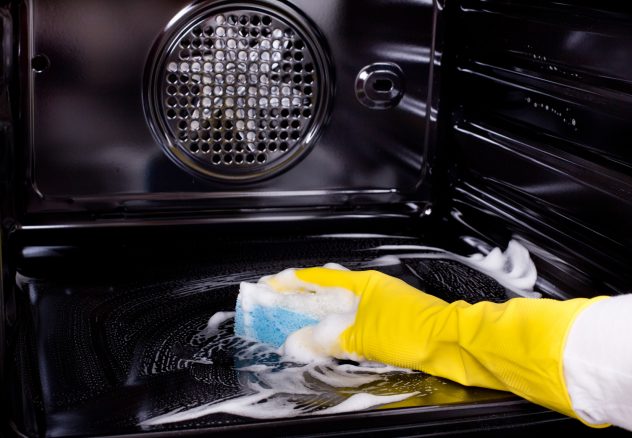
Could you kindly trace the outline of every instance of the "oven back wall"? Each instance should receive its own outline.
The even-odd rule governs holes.
[[[330,81],[320,81],[331,95],[317,138],[300,159],[278,175],[261,181],[238,184],[202,177],[171,161],[148,125],[143,98],[149,56],[168,23],[197,5],[175,0],[110,2],[90,0],[32,0],[26,13],[31,19],[29,61],[33,68],[24,76],[30,80],[27,103],[31,120],[25,122],[28,191],[27,213],[146,208],[152,205],[173,205],[186,194],[187,206],[212,199],[215,207],[226,206],[226,199],[241,197],[240,206],[308,205],[402,202],[415,198],[423,178],[426,130],[426,106],[429,96],[434,11],[431,1],[294,0],[287,3],[273,0],[269,3],[297,9],[324,40],[318,42],[330,60]],[[379,62],[396,64],[401,70],[403,97],[396,107],[382,110],[370,109],[358,101],[354,87],[357,75],[366,66]],[[201,145],[197,160],[212,160],[213,150],[204,155]],[[211,127],[208,147],[214,146]],[[243,2],[253,6],[261,2]]]

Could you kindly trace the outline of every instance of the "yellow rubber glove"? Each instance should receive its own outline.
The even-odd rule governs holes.
[[[601,298],[560,301],[545,299],[516,298],[503,303],[480,302],[472,305],[462,301],[449,303],[420,291],[400,280],[375,271],[352,272],[322,268],[311,268],[293,271],[304,289],[343,288],[351,291],[360,298],[355,321],[339,337],[338,352],[400,367],[414,369],[455,381],[464,385],[510,391],[531,401],[572,417],[579,418],[573,411],[563,375],[563,352],[567,335],[575,318],[583,309]],[[284,287],[283,280],[272,277],[269,282],[278,290]]]

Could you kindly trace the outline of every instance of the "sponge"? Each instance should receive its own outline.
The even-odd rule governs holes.
[[[281,347],[289,336],[293,333],[305,327],[317,324],[318,320],[308,315],[295,312],[279,307],[269,307],[261,305],[256,305],[253,307],[247,307],[249,310],[245,312],[243,303],[238,301],[236,308],[235,325],[235,333],[239,336],[246,337],[277,348]]]
[[[264,277],[257,283],[242,282],[237,300],[235,319],[235,334],[277,348],[281,347],[290,335],[306,327],[317,325],[326,318],[339,313],[352,311],[357,308],[357,299],[348,291],[335,288],[322,288],[301,282],[294,274],[294,270],[288,270],[271,277]]]

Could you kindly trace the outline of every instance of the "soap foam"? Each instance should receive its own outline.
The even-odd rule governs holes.
[[[319,412],[320,415],[330,414],[334,414],[364,410],[375,406],[399,402],[420,394],[416,392],[389,396],[378,396],[365,393],[355,394],[347,399],[343,402],[337,405]]]
[[[273,277],[263,277],[257,284],[241,282],[239,299],[242,307],[246,314],[254,310],[257,306],[266,307],[281,307],[287,310],[302,313],[315,319],[320,320],[333,313],[343,313],[352,311],[357,307],[358,301],[356,296],[344,288],[317,288],[300,281],[294,274],[293,270],[286,270]],[[277,278],[287,287],[283,290],[279,290],[272,282]]]
[[[219,312],[214,315],[209,320],[206,328],[203,333],[205,337],[209,337],[213,336],[217,334],[219,330],[219,326],[228,320],[234,318],[236,312]]]
[[[400,264],[402,259],[445,259],[457,261],[492,278],[504,287],[511,295],[533,298],[540,298],[541,294],[533,291],[537,278],[537,271],[527,249],[516,241],[512,239],[504,252],[499,248],[494,248],[488,251],[487,254],[477,253],[468,257],[455,254],[440,248],[415,245],[382,245],[373,249],[380,251],[425,251],[418,253],[391,254],[375,259],[370,265],[374,267],[395,265]],[[483,250],[482,245],[478,250]]]
[[[270,347],[230,335],[231,340],[224,339],[225,342],[239,345],[235,354],[236,370],[244,387],[240,394],[191,407],[182,407],[167,413],[143,420],[140,424],[144,429],[170,424],[195,420],[212,414],[223,413],[258,419],[288,418],[309,415],[325,415],[356,411],[402,401],[414,397],[422,397],[432,394],[437,388],[424,382],[424,378],[435,379],[416,372],[370,362],[355,364],[341,363],[331,360],[324,362],[303,364],[294,362],[287,357],[278,356],[278,352]],[[224,331],[220,331],[220,336],[229,332],[223,324]],[[215,314],[210,320],[222,319]],[[218,341],[209,339],[213,344]]]
[[[280,398],[275,399],[277,392],[272,390],[260,389],[253,394],[213,403],[202,405],[188,410],[182,409],[144,421],[140,426],[157,426],[179,422],[194,420],[211,414],[224,413],[264,420],[267,419],[288,418],[297,416],[297,405],[289,400]],[[314,415],[327,415],[358,411],[405,400],[420,394],[417,392],[385,396],[362,393],[354,394],[337,405],[310,413]]]

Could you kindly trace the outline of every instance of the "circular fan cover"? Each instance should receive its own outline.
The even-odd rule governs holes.
[[[227,182],[249,182],[272,176],[287,168],[308,152],[326,118],[330,89],[327,57],[313,28],[297,12],[258,5],[254,8],[239,4],[232,7],[224,3],[216,6],[210,5],[176,24],[162,40],[150,60],[146,99],[150,125],[168,156],[186,169],[200,175]]]

